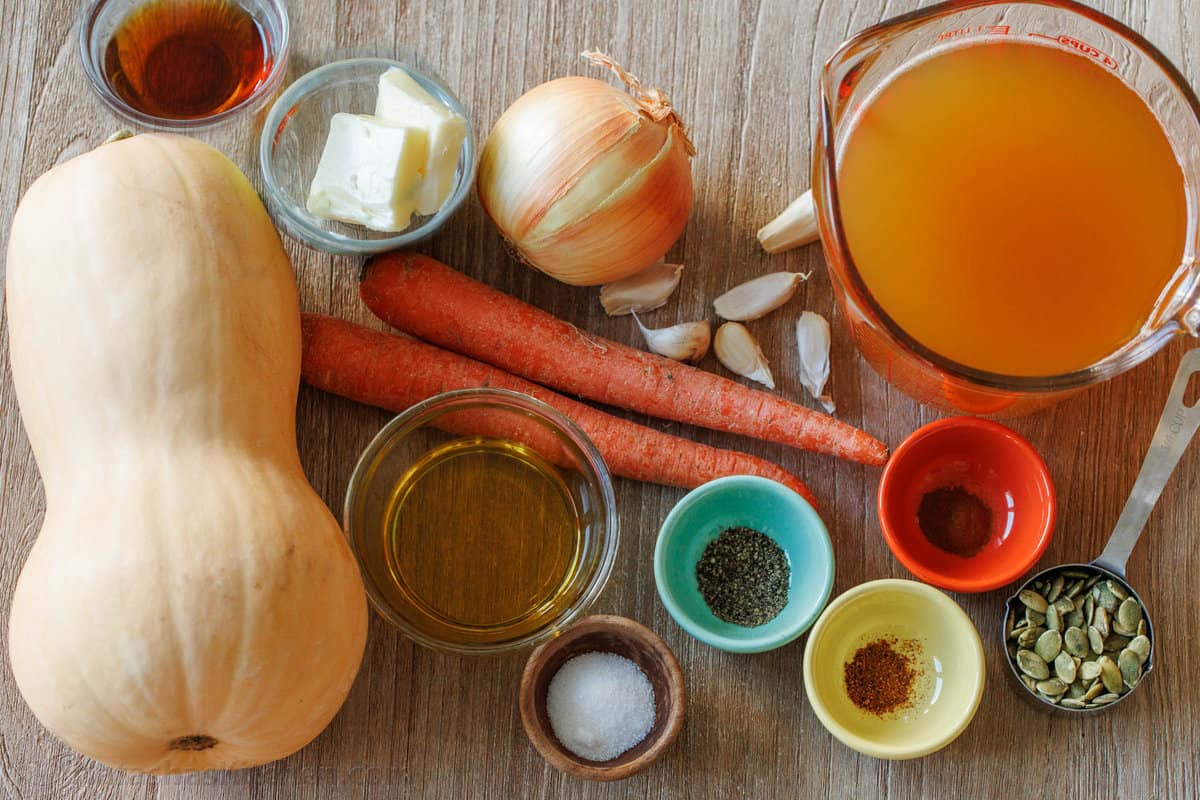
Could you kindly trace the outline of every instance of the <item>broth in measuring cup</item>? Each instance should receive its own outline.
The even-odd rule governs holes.
[[[846,243],[863,284],[894,324],[932,352],[969,368],[1009,376],[1051,376],[1082,370],[1112,354],[1139,334],[1182,264],[1188,225],[1184,174],[1165,132],[1145,102],[1106,66],[1081,54],[1025,39],[990,39],[934,50],[889,77],[857,109],[838,155],[837,191]]]

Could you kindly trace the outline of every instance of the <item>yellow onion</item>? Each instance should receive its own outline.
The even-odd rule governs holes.
[[[680,236],[694,201],[689,162],[695,151],[679,118],[661,90],[643,90],[638,80],[598,53],[583,54],[594,62],[610,68],[626,83],[629,93],[594,78],[568,77],[541,84],[520,97],[499,118],[485,142],[479,166],[478,193],[485,210],[524,262],[567,284],[596,285],[627,277],[657,262]]]

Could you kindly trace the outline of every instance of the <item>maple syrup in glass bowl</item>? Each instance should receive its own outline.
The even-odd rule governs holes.
[[[161,129],[193,129],[215,125],[240,112],[260,108],[277,92],[285,74],[289,40],[288,16],[281,0],[93,0],[85,6],[80,23],[80,46],[86,75],[101,99],[119,115],[133,122]]]

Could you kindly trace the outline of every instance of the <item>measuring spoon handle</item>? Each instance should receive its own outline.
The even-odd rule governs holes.
[[[1186,353],[1182,359],[1150,447],[1137,478],[1106,547],[1095,563],[1123,577],[1127,561],[1158,498],[1200,424],[1200,402],[1190,406],[1184,404],[1184,397],[1190,378],[1200,370],[1200,347]]]

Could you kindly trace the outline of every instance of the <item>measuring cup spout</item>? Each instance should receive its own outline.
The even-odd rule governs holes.
[[[1184,399],[1188,384],[1193,375],[1200,372],[1200,348],[1195,348],[1185,354],[1179,367],[1149,449],[1133,488],[1104,551],[1093,563],[1123,577],[1127,561],[1158,498],[1200,424],[1200,403],[1185,406]]]

